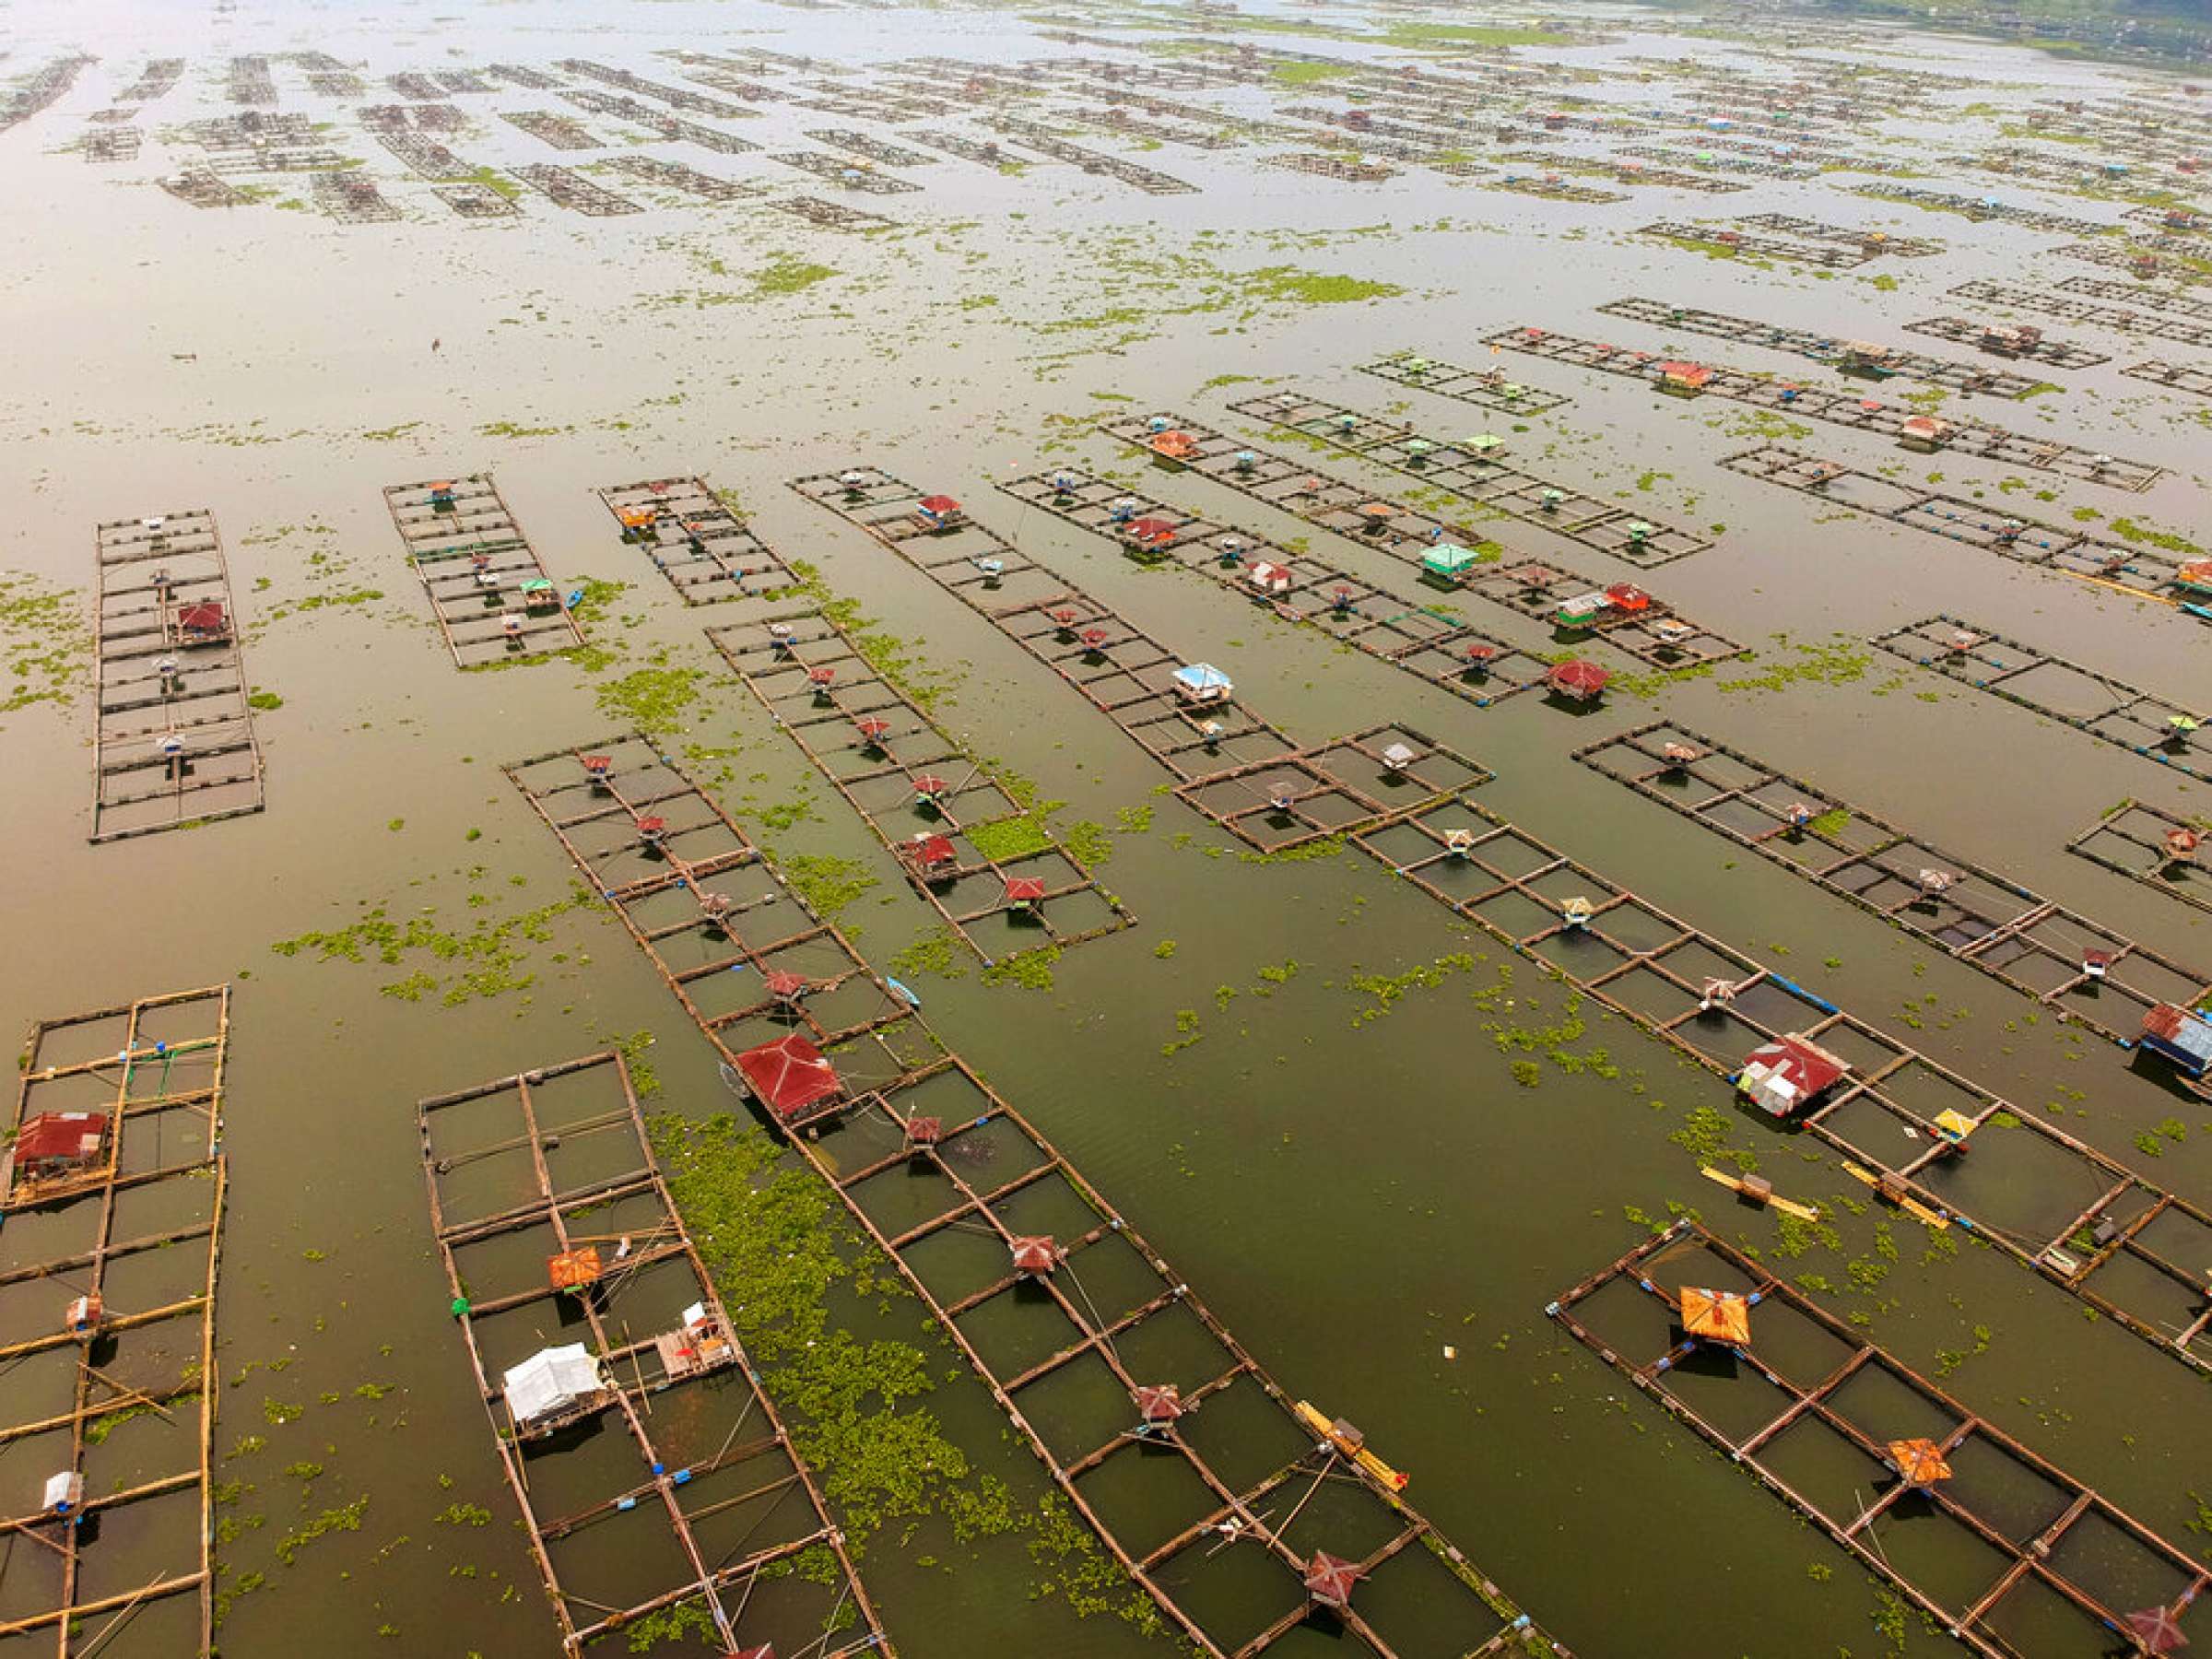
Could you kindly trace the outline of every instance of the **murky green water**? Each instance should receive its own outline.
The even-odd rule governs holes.
[[[1723,1086],[1634,1028],[1568,995],[1490,941],[1361,858],[1258,866],[1158,790],[1167,775],[984,621],[782,482],[865,461],[940,488],[1183,653],[1222,665],[1255,709],[1307,741],[1394,719],[1426,729],[1496,769],[1480,798],[1531,831],[2194,1199],[2212,1197],[2212,1114],[1998,984],[1565,758],[1569,749],[1661,712],[1802,775],[2184,960],[2212,960],[2212,924],[2062,849],[2123,796],[2195,813],[2200,794],[2143,761],[1849,642],[1941,609],[2190,701],[2208,694],[2197,624],[1721,471],[1716,459],[1759,441],[1739,409],[1533,360],[1509,370],[1573,401],[1512,436],[1527,465],[1719,536],[1647,583],[1759,657],[1578,718],[1526,697],[1481,712],[1175,571],[1147,571],[990,487],[1060,456],[1094,472],[1132,463],[1084,425],[1129,400],[1241,429],[1223,405],[1270,382],[1458,432],[1497,420],[1352,371],[1389,348],[1475,361],[1482,335],[1514,323],[1665,345],[1591,308],[1633,293],[1967,356],[1898,332],[1973,276],[2050,285],[2079,273],[2039,233],[1863,200],[1819,181],[1591,206],[1535,201],[1410,170],[1370,186],[1252,168],[1250,155],[1078,140],[1206,186],[1162,198],[1041,165],[1014,178],[947,157],[879,206],[902,228],[861,239],[741,204],[585,220],[528,196],[519,219],[477,227],[452,217],[285,64],[278,109],[311,112],[408,207],[402,223],[341,228],[311,209],[192,210],[149,182],[188,154],[160,129],[223,112],[222,59],[313,49],[383,72],[586,56],[673,81],[660,49],[761,46],[848,63],[1065,54],[1010,13],[808,11],[747,4],[571,8],[70,8],[18,2],[1,24],[11,72],[75,43],[102,57],[55,110],[0,136],[0,195],[18,231],[0,277],[8,335],[0,566],[87,590],[95,521],[206,504],[226,534],[268,762],[268,810],[250,819],[94,850],[87,845],[90,659],[75,661],[70,702],[7,714],[11,858],[0,1004],[18,1021],[224,978],[236,982],[218,1479],[237,1482],[224,1652],[527,1655],[557,1645],[477,1401],[429,1234],[413,1101],[649,1030],[661,1110],[702,1118],[733,1108],[709,1050],[607,914],[567,906],[568,862],[497,766],[634,720],[610,688],[640,670],[696,672],[674,708],[665,672],[629,681],[724,799],[779,853],[856,860],[876,880],[840,918],[878,964],[928,932],[892,863],[705,646],[704,625],[615,533],[592,488],[700,471],[952,682],[947,724],[1112,837],[1105,877],[1140,925],[1068,952],[1043,990],[916,974],[930,1021],[1139,1225],[1289,1390],[1361,1424],[1433,1522],[1578,1653],[1783,1659],[1885,1650],[1866,1575],[1545,1321],[1543,1305],[1681,1204],[1769,1251],[1777,1230],[1699,1179],[1688,1113],[1714,1107],[1783,1193],[1830,1206],[1861,1194],[1830,1159],[1730,1111]],[[2200,1550],[2202,1380],[1988,1248],[1930,1259],[1917,1228],[1867,1210],[1799,1263],[1879,1340],[2171,1538]],[[464,676],[452,667],[381,502],[384,485],[488,467],[557,580],[628,583],[592,629],[619,660]],[[865,1571],[901,1652],[1116,1655],[1152,1645],[1110,1618],[1071,1618],[1016,1536],[959,1545],[939,1518],[877,1535]],[[2045,520],[2089,507],[2206,540],[2201,404],[2117,375],[2141,343],[2052,323],[2117,355],[2053,395],[1974,412],[2174,469],[2145,496],[2032,480],[2015,499]],[[1653,217],[1730,218],[1771,209],[1937,237],[1949,252],[1833,277],[1719,262],[1627,236]],[[57,151],[149,53],[191,57],[136,162],[105,168]],[[1993,101],[2118,87],[2116,73],[1959,42],[1914,41],[1890,61],[1991,78]],[[1044,1483],[978,1385],[947,1361],[930,1406],[974,1462],[1031,1504]],[[1147,489],[1395,582],[1404,571],[1200,480],[1143,473]],[[565,107],[549,92],[467,97],[455,150],[495,166],[571,159],[482,112]],[[1969,493],[2007,475],[1820,428],[1798,446]],[[390,965],[269,948],[373,908],[430,941]],[[1397,285],[1400,297],[1332,305],[1297,299],[1274,267]],[[1920,113],[1867,133],[1909,160],[1959,143],[1959,123]],[[773,149],[841,118],[773,105],[743,132]],[[449,960],[436,945],[556,906],[488,959]],[[913,1337],[912,1310],[853,1300],[837,1316],[864,1336]],[[655,147],[705,170],[793,186],[765,158]],[[1500,521],[1512,546],[1613,577],[1604,558]],[[1634,35],[1564,55],[1594,67],[1682,42]],[[182,1651],[150,1618],[118,1633],[115,1656]],[[1718,361],[1816,376],[1801,359],[1709,344]],[[1480,606],[1483,628],[1555,650],[1538,627]],[[1315,91],[1227,97],[1248,114]],[[437,984],[418,1001],[383,994],[419,971]],[[1388,491],[1392,475],[1316,457]]]

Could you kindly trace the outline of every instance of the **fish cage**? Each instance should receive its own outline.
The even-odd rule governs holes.
[[[386,488],[386,504],[456,665],[465,668],[582,645],[585,635],[555,588],[538,553],[509,510],[489,475],[480,474]]]
[[[688,605],[779,595],[797,585],[797,579],[781,555],[768,546],[701,477],[659,478],[597,490],[596,494],[618,524],[621,539],[641,548]]]

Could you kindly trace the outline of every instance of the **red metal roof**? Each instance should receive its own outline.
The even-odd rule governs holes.
[[[737,1054],[735,1064],[752,1093],[766,1108],[789,1123],[808,1107],[841,1093],[842,1085],[834,1068],[810,1040],[795,1032]]]
[[[1547,683],[1555,689],[1584,700],[1597,696],[1609,681],[1610,672],[1595,664],[1583,659],[1572,659],[1551,666],[1546,677]]]
[[[103,1113],[70,1112],[41,1113],[25,1123],[13,1146],[18,1167],[32,1163],[87,1161],[98,1156],[104,1142],[110,1119]]]
[[[1010,902],[1031,902],[1042,900],[1046,894],[1045,883],[1040,878],[1026,877],[1014,877],[1006,879],[1006,898]]]
[[[763,983],[770,995],[779,999],[789,999],[803,994],[809,987],[810,982],[802,975],[786,971],[777,970],[764,975]]]
[[[1312,1601],[1324,1606],[1341,1609],[1348,1606],[1352,1592],[1361,1574],[1356,1564],[1317,1550],[1308,1564],[1303,1578],[1304,1586]]]
[[[957,861],[957,853],[950,841],[942,835],[918,835],[903,844],[909,858],[915,864],[925,868]]]
[[[943,517],[960,511],[960,504],[953,498],[947,495],[937,494],[924,497],[918,502],[921,511],[933,516]]]
[[[1125,528],[1125,535],[1129,539],[1147,546],[1156,546],[1171,538],[1177,528],[1171,521],[1155,517],[1145,517],[1132,522]]]
[[[1054,1241],[1051,1236],[1030,1236],[1013,1238],[1010,1248],[1013,1267],[1019,1273],[1051,1273],[1056,1266],[1060,1256]]]

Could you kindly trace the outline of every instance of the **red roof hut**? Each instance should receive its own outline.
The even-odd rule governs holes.
[[[1601,695],[1610,677],[1609,672],[1597,665],[1583,659],[1571,659],[1552,666],[1546,675],[1546,685],[1552,691],[1580,702],[1590,702]]]
[[[755,1099],[786,1125],[808,1114],[808,1110],[842,1093],[842,1084],[834,1067],[808,1038],[794,1032],[736,1055],[736,1067]]]
[[[111,1119],[104,1113],[79,1112],[51,1112],[35,1115],[23,1124],[10,1150],[12,1168],[18,1178],[48,1179],[82,1170],[99,1159],[105,1143]]]
[[[1797,1034],[1789,1034],[1756,1049],[1748,1055],[1737,1080],[1738,1090],[1772,1116],[1780,1119],[1810,1103],[1847,1074],[1851,1065],[1842,1058]]]
[[[1048,1235],[1015,1237],[1010,1245],[1011,1265],[1017,1273],[1034,1276],[1050,1275],[1059,1264],[1060,1253],[1053,1239]]]
[[[1348,1609],[1351,1594],[1361,1575],[1360,1570],[1356,1564],[1317,1550],[1306,1567],[1302,1581],[1312,1602],[1317,1606],[1337,1610]]]

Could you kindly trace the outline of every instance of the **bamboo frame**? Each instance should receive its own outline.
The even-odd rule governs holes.
[[[96,697],[93,814],[89,840],[96,844],[256,813],[265,806],[264,762],[255,731],[238,618],[220,533],[211,512],[192,510],[155,518],[105,522],[97,526]],[[213,636],[185,629],[183,614],[200,603],[220,606],[224,628]]]
[[[2155,360],[2123,367],[2120,373],[2200,397],[2212,398],[2212,371],[2189,366],[2177,366]]]
[[[2122,284],[2100,285],[2121,289],[2132,305],[2097,305],[2063,292],[2048,294],[1985,280],[1973,280],[1947,290],[1950,295],[1986,304],[2000,305],[2115,330],[2125,334],[2171,341],[2187,347],[2212,347],[2212,322],[2162,316],[2131,308],[2151,303],[2155,297],[2150,291]],[[2058,286],[2064,289],[2077,284],[2097,284],[2099,279],[2075,278]],[[2096,288],[2075,288],[2074,292],[2096,291]]]
[[[1635,229],[1632,234],[1660,241],[1714,244],[1724,231],[1727,235],[1726,244],[1742,255],[1778,259],[1831,269],[1853,269],[1879,256],[1859,248],[1825,242],[1731,231],[1728,227],[1699,222],[1662,219]]]
[[[2193,1263],[2212,1257],[2212,1216],[2073,1135],[1951,1070],[1462,796],[1353,837],[1353,844],[1456,913],[1731,1082],[1753,1048],[1794,1033],[1842,1054],[1853,1072],[1793,1124],[1824,1143],[1889,1202],[1911,1206],[1933,1225],[1960,1224],[2193,1369],[2212,1375],[2212,1302]],[[2123,1259],[2137,1272],[2139,1306],[2125,1305],[2088,1285],[2095,1273]],[[2036,1161],[2011,1183],[1977,1180],[1966,1168],[1970,1139],[1981,1167],[2002,1157]],[[1957,1135],[1936,1120],[1953,1111],[1970,1125]]]
[[[620,526],[624,512],[652,512],[653,522],[634,531],[623,525],[620,539],[641,549],[687,605],[701,605],[734,599],[773,596],[797,584],[787,562],[699,477],[653,479],[596,490],[596,495]],[[748,579],[769,578],[759,590],[747,587]]]
[[[1164,469],[1191,472],[1420,571],[1427,555],[1441,543],[1460,543],[1472,549],[1490,540],[1483,530],[1412,510],[1347,479],[1165,413],[1108,419],[1100,429],[1144,453]],[[1456,582],[1456,591],[1499,605],[1515,614],[1551,622],[1559,632],[1602,637],[1637,660],[1665,670],[1742,655],[1747,648],[1687,618],[1656,595],[1644,594],[1641,610],[1609,608],[1570,622],[1560,619],[1560,606],[1605,588],[1603,582],[1557,564],[1525,558],[1503,547],[1500,561],[1474,564]],[[1440,443],[1426,458],[1439,469],[1488,466],[1475,452]],[[1193,447],[1175,457],[1165,456],[1153,445],[1159,421],[1191,439]],[[1618,526],[1620,545],[1632,546],[1633,535],[1625,520]]]
[[[2077,343],[2039,338],[2031,345],[2006,355],[2018,360],[2040,362],[2065,369],[2084,369],[2112,361],[2112,354],[2097,351]],[[1905,331],[1971,346],[1980,346],[1988,325],[1967,319],[1939,316],[1902,325]]]
[[[893,1650],[811,1469],[799,1455],[742,1346],[666,1186],[625,1059],[611,1050],[418,1101],[418,1119],[434,1237],[497,1449],[569,1654],[650,1614],[685,1603],[705,1606],[724,1653],[747,1653],[747,1615],[760,1584],[788,1576],[801,1553],[826,1549],[835,1563],[835,1598],[809,1651],[822,1659]],[[579,1319],[606,1383],[598,1394],[556,1413],[548,1429],[517,1423],[505,1401],[488,1324],[514,1312],[540,1317],[550,1304]],[[556,1559],[559,1547],[598,1526],[618,1527],[641,1506],[662,1513],[688,1577],[626,1607],[610,1607],[568,1586]],[[474,1246],[534,1235],[565,1255],[612,1214],[626,1230],[613,1266],[579,1295],[556,1289],[542,1275],[491,1299],[471,1299],[464,1267]],[[564,1437],[611,1416],[637,1450],[637,1479],[550,1522],[539,1514],[528,1465],[562,1457]],[[447,1214],[462,1169],[494,1159],[528,1162],[528,1190],[518,1199],[457,1220]],[[596,1100],[609,1076],[619,1090],[610,1110],[548,1124],[538,1093],[559,1079],[583,1079]],[[664,1296],[653,1317],[674,1322],[689,1304],[705,1310],[703,1326],[635,1339],[618,1302],[635,1286]],[[557,1174],[551,1160],[590,1136],[624,1141],[614,1152],[580,1160],[589,1174],[572,1185]],[[448,1112],[472,1124],[499,1112],[515,1132],[481,1138],[444,1129]],[[701,1531],[724,1514],[746,1519],[735,1544],[724,1551]],[[777,1609],[781,1621],[755,1619],[753,1636],[789,1636],[795,1609]],[[674,1406],[683,1442],[671,1445],[653,1424]],[[786,1495],[805,1495],[801,1513],[778,1521]],[[709,1455],[699,1454],[727,1424],[727,1435]],[[493,1272],[502,1257],[490,1249],[484,1258]],[[839,1623],[851,1607],[858,1629]],[[738,1442],[756,1415],[760,1426]],[[766,1543],[754,1536],[775,1522]]]
[[[2212,1576],[2193,1558],[1981,1416],[1700,1224],[1684,1218],[1564,1293],[1544,1312],[1642,1391],[1717,1448],[1984,1659],[2022,1659],[2000,1618],[2026,1586],[2049,1593],[2095,1629],[2073,1624],[2075,1645],[2149,1653],[2089,1582],[2102,1568],[2104,1583],[2137,1590],[2155,1582],[2162,1606],[2186,1609],[2212,1583]],[[1650,1360],[1630,1357],[1577,1315],[1577,1307],[1617,1284],[1629,1284],[1676,1313],[1677,1296],[1655,1281],[1662,1272],[1735,1288],[1769,1310],[1754,1318],[1789,1321],[1802,1333],[1788,1353],[1770,1359],[1754,1342],[1720,1351],[1674,1332],[1665,1350]],[[1887,1518],[1894,1529],[1939,1517],[1980,1543],[2002,1568],[1971,1600],[1916,1581],[1880,1542],[1876,1524]],[[1870,1480],[1890,1483],[1864,1500],[1854,1484],[1848,1507],[1804,1490],[1775,1465],[1783,1442],[1811,1441],[1853,1448]],[[1895,1474],[1888,1441],[1899,1423],[1929,1430],[1944,1458],[1968,1473],[1953,1481],[1915,1488]],[[1784,1403],[1748,1429],[1729,1427],[1694,1402],[1747,1383],[1750,1372]],[[2079,1527],[2095,1547],[2068,1548],[2067,1538]],[[1807,1335],[1818,1338],[1817,1369],[1806,1370]],[[1909,1405],[1865,1396],[1902,1389]],[[2016,1483],[2009,1494],[1995,1489],[2006,1476]],[[2035,1500],[2028,1519],[2019,1507],[2023,1497]],[[2051,1634],[2047,1617],[2030,1628]]]
[[[709,174],[681,162],[654,157],[626,155],[609,158],[605,165],[643,182],[718,204],[752,198],[765,194],[766,186],[755,181],[729,179]]]
[[[1928,211],[1957,213],[1975,222],[1999,220],[2060,235],[2094,236],[2118,233],[2121,226],[1993,201],[1983,197],[1897,183],[1879,183],[1853,186],[1852,194],[1871,199],[1900,203]]]
[[[1720,465],[1733,472],[1952,541],[2036,569],[2175,606],[2183,604],[2178,581],[2183,559],[2161,550],[2105,540],[2059,525],[2018,517],[1971,499],[1925,488],[1779,445],[1768,444],[1723,458]]]
[[[1303,433],[1477,506],[1510,516],[1641,569],[1655,568],[1711,548],[1712,542],[1686,529],[1656,521],[1465,446],[1425,440],[1415,426],[1372,415],[1333,401],[1287,392],[1234,402],[1231,411],[1246,418]],[[1438,365],[1449,375],[1474,376],[1477,371],[1448,364]],[[1630,531],[1632,523],[1647,525],[1641,537]],[[1426,377],[1409,377],[1404,383],[1422,386]]]
[[[1136,919],[982,760],[872,665],[845,629],[811,608],[708,630],[708,638],[740,680],[898,861],[910,886],[986,965],[1039,948],[1064,948],[1120,931]],[[993,854],[970,831],[1022,826],[1038,843],[1023,851]],[[954,848],[950,865],[922,866],[913,853],[917,840],[941,834]],[[1007,885],[1015,879],[1040,881],[1041,900],[1015,901]],[[868,737],[856,729],[859,721],[883,722],[888,729]],[[941,787],[924,796],[914,780],[935,776]]]
[[[2199,713],[2075,661],[2042,652],[1950,615],[1941,614],[1875,637],[1870,642],[1898,656],[2189,776],[2212,782],[2212,742],[2198,730],[2175,728],[2174,717],[2196,721]],[[2022,685],[2040,669],[2048,668],[2089,683],[2102,707],[2089,706],[2084,712],[2040,698]]]
[[[77,1349],[67,1412],[0,1413],[0,1447],[38,1447],[65,1435],[70,1472],[87,1492],[68,1519],[41,1512],[0,1519],[0,1532],[58,1556],[58,1583],[48,1596],[20,1591],[14,1599],[52,1603],[0,1622],[0,1639],[51,1633],[58,1659],[93,1653],[108,1626],[88,1630],[86,1620],[122,1618],[147,1602],[196,1592],[199,1653],[212,1651],[214,1613],[212,1441],[217,1411],[213,1328],[229,1178],[220,1141],[229,1029],[228,985],[157,995],[33,1025],[20,1072],[12,1140],[39,1112],[106,1104],[105,1161],[63,1176],[22,1178],[10,1153],[0,1174],[13,1239],[36,1217],[58,1230],[83,1206],[93,1211],[79,1248],[33,1260],[0,1248],[0,1288],[54,1283],[54,1322],[46,1335],[17,1339],[0,1350],[11,1368]],[[123,1562],[107,1563],[79,1531],[84,1521],[188,1492],[195,1495],[190,1529],[198,1560],[190,1571],[163,1567],[143,1583],[130,1568],[128,1588],[86,1594],[88,1568],[119,1585]],[[122,1460],[134,1475],[128,1486],[107,1479],[100,1449],[112,1431],[141,1412],[153,1412],[193,1441],[190,1457],[163,1472],[145,1472],[154,1448],[138,1443]],[[125,1307],[135,1280],[112,1281],[111,1269],[170,1257],[195,1266],[154,1306]],[[156,1232],[117,1239],[118,1209],[151,1200],[175,1211]],[[102,1312],[88,1338],[63,1326],[64,1292],[88,1297]],[[137,1544],[183,1542],[185,1528],[154,1517],[140,1524]],[[88,1058],[56,1060],[112,1031],[121,1046]],[[171,1069],[181,1062],[192,1069],[184,1086],[171,1087]],[[149,1089],[141,1073],[158,1062],[161,1070]],[[191,1035],[156,1038],[180,1021]],[[34,1552],[27,1572],[52,1562]],[[190,1402],[189,1430],[176,1416]]]
[[[1196,703],[1177,690],[1173,677],[1184,659],[1098,599],[1065,582],[994,531],[966,517],[947,529],[927,528],[917,515],[923,491],[876,468],[794,479],[791,488],[867,532],[965,603],[1073,688],[1177,779],[1177,796],[1262,852],[1276,852],[1381,823],[1490,776],[1487,769],[1406,725],[1382,725],[1306,748],[1232,696]],[[1381,757],[1386,732],[1408,751],[1403,764],[1386,764]]]
[[[1029,505],[1115,542],[1127,555],[1147,562],[1165,560],[1238,593],[1285,620],[1302,625],[1483,708],[1544,684],[1550,662],[1461,621],[1435,604],[1383,587],[1238,526],[1208,521],[1105,479],[1065,467],[998,482],[997,488]],[[1171,525],[1167,534],[1135,541],[1127,526],[1141,522]],[[1269,564],[1287,580],[1262,585],[1255,568]]]
[[[641,205],[599,185],[571,169],[549,163],[534,163],[512,168],[512,174],[558,206],[597,218],[642,212]]]
[[[2174,830],[2202,837],[2208,833],[2204,823],[2155,806],[2130,800],[2071,839],[2066,844],[2067,851],[2196,908],[2212,912],[2212,881],[2191,850],[2188,856],[2177,856],[2166,839]]]
[[[2161,1003],[2193,1006],[2212,990],[2212,979],[2037,892],[2010,877],[1946,852],[1876,814],[1676,722],[1653,722],[1577,749],[1571,758],[1936,946],[2073,1022],[2127,1047],[2141,1034],[2143,1014]],[[1670,761],[1663,751],[1669,743],[1697,751],[1695,759]],[[1931,892],[1923,874],[1932,871],[1947,881]],[[2087,952],[2102,953],[2095,970]]]
[[[2212,322],[2212,296],[2171,292],[2142,287],[2141,283],[2085,276],[2066,278],[2055,286],[2060,293],[2078,293],[2131,302],[2153,311],[2172,313],[2200,322]]]
[[[1573,401],[1569,394],[1543,390],[1510,381],[1500,369],[1477,370],[1424,358],[1409,350],[1397,350],[1357,366],[1359,371],[1399,386],[1422,390],[1495,413],[1521,415],[1547,412]],[[1418,369],[1411,366],[1418,361],[1427,366]]]
[[[385,501],[456,665],[464,668],[583,644],[583,632],[557,590],[552,616],[506,611],[508,590],[528,580],[551,581],[539,555],[512,515],[489,474],[475,474],[439,483],[424,482],[386,488]],[[510,614],[522,617],[518,633],[505,633],[503,618]],[[451,491],[451,505],[441,507],[433,493],[441,488]]]
[[[1972,416],[1961,414],[1943,417],[1944,436],[1933,446],[1941,451],[2137,493],[2146,489],[2168,471],[2160,465],[2116,458],[2088,447],[2016,432]],[[1697,394],[1903,441],[1910,438],[1906,423],[1922,416],[1912,406],[1870,398],[1860,391],[1829,391],[1722,365],[1703,364],[1712,373]],[[1549,360],[1664,385],[1669,354],[1642,351],[1532,328],[1515,326],[1487,336],[1488,343]]]
[[[553,749],[501,769],[544,818],[584,877],[610,906],[693,1019],[730,1061],[744,1049],[795,1030],[826,1049],[904,1018],[910,1006],[877,977],[836,924],[821,918],[725,813],[643,734],[618,734],[596,744]],[[797,1000],[777,998],[765,986],[773,972],[797,973],[809,987]],[[584,757],[602,754],[611,762],[603,781],[590,775]],[[667,826],[657,845],[645,839],[644,821],[656,817]]]
[[[1839,336],[1641,298],[1629,298],[1596,307],[1597,313],[1666,329],[1798,356],[1849,374],[1852,343]],[[1880,361],[1880,368],[1906,377],[1962,393],[2017,399],[2037,389],[2042,383],[2034,378],[1981,363],[1936,358],[1915,352],[1891,350]]]

